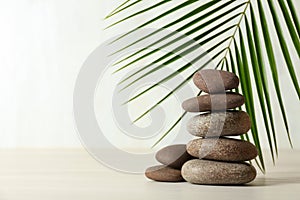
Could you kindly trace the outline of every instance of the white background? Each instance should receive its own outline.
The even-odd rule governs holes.
[[[76,78],[82,64],[89,54],[101,43],[123,29],[126,25],[122,25],[115,29],[104,31],[102,30],[108,23],[103,21],[104,16],[122,1],[87,0],[12,0],[8,1],[0,0],[0,7],[0,89],[1,93],[0,104],[0,147],[81,147],[80,141],[77,136],[73,120],[72,105],[73,90]],[[295,97],[290,78],[286,69],[282,67],[279,70],[280,80],[289,117],[291,133],[295,148],[300,148],[299,100]],[[289,148],[286,136],[283,129],[278,128],[278,139],[280,148]],[[281,127],[280,113],[277,108],[274,112],[277,127]],[[295,0],[296,10],[300,10],[300,2]],[[297,76],[300,77],[299,70],[299,62],[297,62]],[[263,134],[262,141],[266,145],[265,134]],[[283,62],[280,55],[279,62]]]

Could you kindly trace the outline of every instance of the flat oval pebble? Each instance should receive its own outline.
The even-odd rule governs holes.
[[[227,111],[225,112],[220,112],[208,113],[202,114],[195,116],[189,120],[187,124],[187,128],[188,132],[195,136],[204,137],[232,136],[241,135],[249,131],[251,127],[251,121],[249,116],[246,112],[242,111]]]
[[[239,78],[233,73],[227,71],[208,69],[204,70],[202,70],[195,73],[193,77],[193,81],[196,86],[201,90],[207,93],[216,93],[223,92],[226,90],[230,90],[238,87],[239,83]]]
[[[185,163],[182,168],[182,175],[185,180],[191,183],[197,184],[212,185],[240,185],[248,183],[254,180],[257,174],[255,168],[251,165],[244,163],[234,163],[222,162],[212,161],[206,160],[194,159]]]
[[[197,97],[191,98],[187,100],[182,103],[182,107],[185,111],[190,112],[194,112],[215,111],[224,111],[227,109],[232,109],[243,105],[245,101],[243,96],[237,93],[228,92],[225,94],[218,94],[202,95]]]
[[[246,161],[254,159],[258,154],[257,148],[250,142],[236,139],[226,138],[206,138],[204,139],[201,138],[190,141],[187,145],[187,150],[189,154],[195,157],[212,160],[223,161],[238,162],[242,161]]]
[[[183,177],[181,176],[181,172],[180,170],[171,168],[167,166],[161,165],[156,166],[150,167],[146,169],[145,176],[150,179],[155,181],[168,182],[179,182],[184,181]]]
[[[156,153],[156,160],[163,164],[176,169],[181,169],[182,165],[187,161],[193,158],[189,155],[186,150],[186,145],[184,144],[176,144],[178,145],[173,145],[165,147],[160,150]]]

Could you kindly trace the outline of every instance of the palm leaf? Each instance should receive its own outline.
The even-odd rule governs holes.
[[[257,92],[257,96],[258,96],[262,114],[264,119],[265,123],[264,123],[271,152],[271,157],[272,155],[273,162],[275,162],[274,156],[274,152],[272,143],[271,134],[269,127],[269,125],[264,97],[263,86],[262,79],[259,68],[260,68],[257,53],[257,48],[256,48],[253,40],[254,40],[251,32],[249,23],[247,17],[245,17],[246,27],[247,36],[249,47],[250,56],[251,58],[251,62],[253,67],[253,71]]]
[[[292,16],[293,20],[294,23],[297,30],[298,36],[299,38],[300,34],[300,26],[299,21],[297,15],[297,13],[293,4],[292,0],[287,0],[288,6]]]
[[[204,11],[217,3],[221,1],[219,0],[213,0],[199,7],[198,7],[185,15],[170,23],[145,36],[140,38],[124,47],[118,50],[114,53],[112,54],[118,53],[142,41],[162,31],[175,25],[192,17],[196,14],[200,13],[200,12]],[[186,24],[180,28],[176,30],[175,31],[175,32],[179,32],[184,30],[199,22],[201,19],[202,18],[206,18],[204,17],[208,15],[205,15],[200,18],[201,17],[199,17]],[[122,62],[145,50],[151,46],[160,42],[167,38],[168,37],[163,37],[155,42],[139,51],[138,51],[130,56],[127,57],[123,59],[116,63],[115,64],[121,63]],[[223,7],[231,3],[229,1],[229,3],[227,2],[228,3],[222,5]],[[167,36],[170,37],[174,34],[171,34]]]
[[[290,35],[292,39],[294,45],[298,54],[299,57],[300,55],[300,46],[299,37],[296,32],[293,22],[289,14],[289,12],[284,1],[282,0],[280,0],[278,1],[282,12],[286,22],[286,24],[290,33]]]
[[[152,23],[166,16],[187,6],[197,2],[199,0],[189,0],[185,2],[165,12],[141,25],[136,28],[117,38],[110,43],[113,43],[117,41],[134,32],[139,29],[151,24]]]
[[[124,5],[125,5],[131,1],[129,0],[127,0],[125,1],[118,6],[112,11],[107,15],[106,15],[105,19],[107,19],[117,13],[120,12],[120,11]]]
[[[131,1],[129,0],[127,0],[121,4],[109,14],[104,18],[107,19],[113,16],[118,13],[120,13],[120,12],[125,10],[129,8],[142,1],[143,0],[137,0],[130,4],[126,6],[125,5]]]
[[[118,53],[142,41],[154,36],[165,29],[176,26],[176,30],[168,35],[154,40],[152,43],[114,63],[116,73],[135,64],[143,63],[142,67],[121,80],[119,84],[124,84],[121,91],[128,89],[142,79],[160,70],[164,67],[177,62],[183,57],[197,50],[200,45],[205,48],[218,69],[225,69],[239,75],[241,82],[241,91],[245,97],[246,102],[245,107],[252,121],[251,133],[240,138],[254,142],[259,152],[259,157],[256,161],[261,170],[265,171],[264,158],[260,141],[262,136],[266,136],[269,146],[273,161],[276,161],[274,156],[278,151],[278,147],[272,110],[275,105],[272,101],[267,79],[272,78],[275,90],[288,140],[291,142],[287,116],[279,82],[278,65],[275,57],[273,43],[271,39],[270,30],[275,31],[280,45],[280,51],[283,57],[297,95],[296,98],[300,99],[300,91],[295,70],[296,63],[292,58],[291,51],[295,51],[299,57],[300,49],[299,35],[300,31],[297,12],[291,0],[278,0],[278,10],[275,5],[276,1],[268,0],[265,6],[260,0],[212,0],[205,3],[195,0],[187,0],[171,8],[166,8],[164,12],[120,36],[114,42],[122,39],[137,30],[148,26],[155,22],[162,22],[160,28],[126,45],[114,53]],[[124,103],[131,102],[163,83],[174,78],[177,74],[187,70],[204,57],[204,55],[199,55],[188,63],[180,67],[173,73],[165,77],[128,100]],[[198,34],[192,39],[199,44],[193,46],[193,42],[187,42],[176,47],[171,52],[160,55],[149,63],[145,64],[144,59],[156,54],[162,49],[174,44],[185,37],[181,36],[170,41],[168,39],[176,34],[175,32],[179,32],[188,36]],[[191,80],[193,74],[190,74],[185,80],[180,83],[170,92],[144,111],[133,123],[141,119],[171,96],[174,92],[178,91]],[[123,23],[129,18],[136,17],[159,7],[163,8],[165,1],[157,0],[157,4],[142,10],[138,9],[132,14],[112,24]],[[164,25],[163,20],[166,16],[175,15],[184,8],[193,4],[193,9],[180,17]],[[186,114],[185,111],[154,145],[162,141],[177,125]],[[112,13],[116,17],[118,12],[124,11],[132,4],[128,2]],[[262,116],[265,130],[258,130],[257,116]],[[255,110],[256,100],[253,95],[257,96],[259,109]],[[196,68],[198,70],[207,66],[210,61]],[[268,77],[266,70],[269,66],[272,76]],[[271,13],[271,19],[266,19],[266,12]],[[283,15],[283,22],[279,21],[279,14]],[[288,38],[282,33],[287,28]],[[288,39],[292,45],[292,48],[288,46]],[[150,48],[153,49],[149,52],[143,53]],[[168,42],[163,45],[164,40]],[[252,81],[250,77],[255,77]],[[136,5],[134,1],[132,6]]]
[[[269,30],[268,25],[263,8],[261,2],[258,0],[258,6],[261,23],[261,27],[263,30],[263,35],[265,42],[267,54],[269,61],[273,79],[274,87],[275,85],[276,92],[280,107],[281,112],[284,122],[287,134],[291,145],[292,145],[290,138],[289,131],[288,122],[282,97],[281,92],[280,86],[279,85],[278,72],[277,68],[278,68],[275,58],[272,42],[271,42]]]
[[[238,69],[237,64],[236,66],[235,61],[232,54],[232,52],[229,48],[229,53],[230,65],[231,67],[227,69],[227,70],[232,72],[236,74]],[[239,66],[242,67],[242,63],[243,64],[241,59],[240,54],[239,54],[237,45],[235,43],[236,55],[236,61]],[[251,142],[249,135],[249,133],[244,134],[246,135],[242,135],[240,136],[241,140],[245,140]],[[266,171],[265,170],[260,164],[256,158],[255,161],[262,172]],[[239,93],[239,88],[237,88],[235,92]],[[246,90],[246,89],[243,84],[241,88]],[[240,80],[243,82],[246,80],[243,78]],[[241,106],[240,108],[239,106],[238,110],[242,110]],[[243,73],[243,72],[240,67],[240,72]],[[247,105],[246,104],[246,108],[249,109]],[[226,61],[228,60],[225,57]],[[227,61],[228,65],[229,65],[229,64]],[[251,161],[250,162],[251,164]]]
[[[149,109],[133,121],[134,122],[136,122],[146,115],[148,113],[154,109],[173,94],[176,91],[185,85],[193,76],[193,74],[199,70],[203,69],[206,66],[212,61],[210,60],[204,63],[204,64],[191,74],[182,82],[178,85],[170,92],[165,96]],[[175,75],[176,72],[174,72],[174,73],[167,77],[167,79],[164,79],[160,81],[156,84],[148,88],[142,92],[130,99],[126,102],[124,103],[127,103],[133,100],[157,86],[157,84],[161,84]],[[224,50],[223,48],[223,50],[215,54],[212,59],[215,58],[221,54]],[[188,69],[186,68],[188,64],[181,68],[181,70],[184,69]]]
[[[181,53],[180,52],[180,56],[175,56],[162,64],[158,66],[146,73],[145,73],[128,84],[123,88],[121,89],[123,90],[129,87],[130,86],[143,78],[144,78],[158,70],[167,65],[171,63],[192,52],[199,48],[199,46],[201,46],[205,44],[215,38],[221,35],[229,30],[230,30],[235,26],[231,26],[217,33],[196,45],[193,46]],[[165,55],[159,59],[139,70],[131,75],[130,75],[125,79],[121,81],[121,83],[127,80],[133,76],[137,74],[156,63],[157,63],[162,59],[164,59],[168,57],[181,49],[181,47],[182,46],[185,46],[185,44],[177,48],[171,51],[173,52]],[[220,42],[215,48],[207,50],[207,52],[209,52],[216,48],[221,44],[224,42]],[[198,38],[194,38],[193,42],[199,40]],[[202,56],[202,57],[206,55],[205,53],[200,55]]]
[[[262,166],[262,169],[265,170],[264,161],[262,152],[260,144],[260,142],[256,120],[256,114],[254,108],[255,108],[251,82],[247,56],[246,51],[245,44],[241,30],[239,32],[240,47],[241,55],[239,55],[239,50],[237,45],[235,41],[234,40],[235,46],[235,51],[237,56],[239,76],[241,81],[242,91],[245,97],[246,107],[247,112],[248,112],[251,119],[252,124],[251,129],[252,136],[255,144],[258,149],[260,162]]]
[[[294,84],[294,86],[298,95],[299,100],[300,98],[300,90],[296,75],[294,70],[294,66],[291,58],[290,55],[288,48],[279,20],[278,15],[277,15],[273,0],[268,0],[268,4],[273,18],[273,20],[279,41],[281,48],[283,54],[291,77]],[[289,139],[291,143],[290,136],[289,138]],[[299,42],[299,37],[298,40]],[[299,54],[299,51],[298,52]]]
[[[206,53],[203,53],[195,58],[191,61],[185,65],[181,67],[174,72],[170,75],[166,76],[165,78],[153,85],[147,89],[139,93],[135,96],[131,98],[123,104],[125,104],[137,98],[143,94],[144,94],[155,87],[171,79],[177,75],[179,75],[177,74],[186,70],[206,55]],[[217,48],[219,45],[223,43],[229,39],[229,37],[227,37],[206,51],[209,52],[210,52]],[[173,56],[175,57],[169,61],[168,64],[169,64],[177,59],[181,58],[181,56],[177,56]],[[224,49],[220,51],[215,55],[212,57],[214,58],[220,55],[220,53],[224,52],[226,50]],[[195,72],[191,75],[190,76],[188,80],[192,77],[194,73],[203,68],[204,67],[201,67],[197,69],[199,70],[193,71]],[[209,61],[204,65],[206,66],[210,61]],[[198,45],[195,45],[195,47],[198,47]],[[162,67],[166,65],[164,65],[159,66]]]
[[[114,26],[118,24],[134,17],[141,14],[144,14],[145,12],[153,10],[153,9],[163,5],[166,3],[170,2],[172,0],[165,0],[163,1],[162,1],[149,7],[135,13],[124,18],[123,19],[116,22],[112,24],[105,28],[106,29],[107,29]]]
[[[230,5],[233,2],[225,2],[225,3],[221,5],[209,12],[205,14],[200,16],[188,23],[181,27],[177,29],[172,33],[169,34],[150,44],[144,48],[117,62],[116,64],[118,64],[146,50],[159,43],[160,43],[176,34],[176,32],[181,32],[190,27],[200,22],[213,14],[218,11]],[[216,17],[215,17],[207,22],[206,22],[186,33],[184,34],[188,36],[204,28],[212,23],[216,20],[221,18],[225,16],[234,10],[238,8],[243,5],[245,4],[243,3],[233,8],[235,9],[230,9],[230,12],[222,13],[223,14]],[[184,36],[177,38],[166,44],[157,48],[149,53],[139,57],[139,58],[118,69],[117,71],[119,71],[131,65],[140,60],[145,58],[162,49],[179,40],[184,38],[186,36],[182,35]],[[199,8],[199,12],[203,11],[202,10],[202,9],[206,9],[215,4],[215,1],[212,5],[211,3],[208,5],[206,4],[200,7]],[[129,45],[118,51],[116,52],[119,52],[124,49],[131,46],[137,42],[137,41]],[[145,36],[146,38],[150,36],[152,36],[153,32],[147,36]],[[223,23],[219,24],[222,25]],[[157,29],[160,30],[162,29]]]
[[[275,152],[276,150],[276,155],[278,155],[278,148],[276,136],[274,121],[271,103],[269,94],[268,83],[266,72],[266,67],[264,61],[264,56],[261,47],[261,42],[257,23],[255,17],[254,11],[252,5],[250,5],[250,9],[252,22],[252,27],[254,38],[254,43],[257,54],[257,58],[258,64],[259,73],[261,80],[263,88],[265,99],[267,105],[267,109],[269,117],[269,121],[270,121],[274,144]],[[251,32],[248,26],[248,33],[251,34]],[[271,143],[270,140],[269,138],[269,143]],[[274,159],[273,157],[273,161],[274,163]],[[269,148],[272,149],[272,147]]]

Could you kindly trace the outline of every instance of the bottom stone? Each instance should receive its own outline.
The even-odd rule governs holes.
[[[254,180],[256,176],[256,172],[255,168],[251,165],[246,163],[233,163],[213,161],[207,160],[194,159],[185,163],[182,168],[181,172],[184,179],[190,183],[208,185],[239,185],[248,183]]]
[[[183,177],[181,175],[181,171],[177,169],[174,169],[164,165],[157,165],[159,166],[148,167],[150,168],[146,169],[145,175],[146,177],[155,181],[168,182],[179,182],[184,181]]]

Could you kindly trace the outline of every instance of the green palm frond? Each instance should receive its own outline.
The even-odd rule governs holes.
[[[261,105],[264,104],[263,100],[260,96],[264,96],[267,107],[267,110],[269,118],[270,125],[271,127],[274,144],[275,152],[276,150],[276,155],[278,155],[278,148],[275,129],[273,114],[272,109],[269,92],[268,85],[268,78],[266,74],[266,66],[265,66],[263,53],[260,47],[261,47],[261,42],[257,23],[252,5],[251,4],[250,10],[252,22],[252,28],[253,32],[254,44],[253,45],[253,41],[250,41],[252,48],[252,54],[255,54],[255,50],[257,54],[257,59],[255,58],[251,60],[257,61],[255,64],[255,75],[256,79],[260,79],[261,80],[257,81],[258,85],[262,85],[263,93],[260,91],[259,97],[261,102]],[[263,114],[264,120],[266,123],[265,125],[268,136],[268,138],[270,149],[272,153],[272,158],[274,163],[273,147],[270,134],[268,121],[266,116],[265,105],[261,107],[263,110]],[[248,20],[246,20],[248,39],[251,38],[251,31],[249,25],[250,27]]]
[[[116,25],[127,20],[132,18],[136,16],[144,13],[148,11],[150,11],[161,6],[170,1],[172,0],[166,0],[164,1],[158,2],[158,3],[147,8],[137,12],[126,17],[112,24],[105,28],[106,29],[107,29]],[[124,9],[126,9],[125,7]]]
[[[127,5],[130,1],[131,0],[126,0],[126,1],[122,3],[117,7],[110,13],[104,18],[107,19],[113,16],[118,13],[120,13],[120,12],[125,10],[131,7],[140,2],[142,1],[140,0],[136,0],[135,2],[131,3],[128,5]]]
[[[294,24],[297,30],[298,36],[299,38],[300,34],[300,24],[298,19],[296,10],[292,2],[292,0],[287,0],[288,6],[291,13]]]
[[[164,0],[156,0],[148,7],[141,9],[137,6],[140,0],[134,1],[125,1],[107,16],[108,20],[114,20],[107,28],[111,28],[132,18],[137,18],[148,12],[156,12],[162,8],[163,12],[151,18],[117,38],[112,43],[122,39],[141,28],[148,27],[155,23],[160,23],[160,28],[144,36],[139,38],[113,53],[119,53],[134,45],[154,36],[164,30],[175,27],[175,30],[168,35],[157,39],[147,46],[130,54],[114,63],[115,74],[138,63],[143,63],[143,68],[133,72],[119,82],[123,91],[148,76],[154,74],[165,67],[196,51],[199,47],[204,48],[214,62],[217,63],[216,68],[230,71],[239,75],[241,83],[239,90],[244,95],[246,100],[245,109],[249,113],[252,123],[251,132],[240,138],[253,142],[258,149],[259,155],[257,163],[261,170],[265,170],[264,158],[260,142],[262,136],[267,138],[273,162],[275,163],[275,157],[278,153],[278,148],[273,110],[275,105],[270,97],[271,91],[267,80],[271,80],[276,91],[276,95],[288,140],[292,146],[286,111],[279,82],[278,65],[275,55],[274,40],[278,40],[280,51],[290,76],[295,93],[295,98],[300,99],[300,90],[295,68],[297,60],[292,58],[292,54],[300,55],[299,22],[296,9],[292,0],[211,0],[204,3],[199,0],[186,0],[172,7],[174,1]],[[186,64],[179,67],[174,73],[165,75],[165,77],[126,101],[125,104],[138,98],[163,83],[172,79],[182,72],[186,71],[206,55],[201,54]],[[155,102],[133,121],[136,122],[141,119],[190,81],[195,72],[206,67],[210,61],[196,67],[197,71],[193,70],[184,81],[178,84],[172,91]],[[192,41],[186,42],[166,53],[158,56],[145,65],[145,61],[165,48],[170,46],[183,39],[186,36],[193,36]],[[162,141],[173,130],[186,114],[185,111],[153,146]],[[118,13],[124,12],[129,8],[135,8],[135,12],[118,20]],[[259,130],[256,116],[262,116],[265,129]],[[183,35],[171,40],[166,40],[176,35],[176,31]],[[173,16],[172,20],[164,20],[169,16]],[[255,105],[259,105],[260,109],[255,109]],[[266,75],[269,70],[272,76]],[[267,14],[272,17],[267,18]],[[276,34],[271,36],[271,32]],[[279,15],[283,16],[281,20]]]

